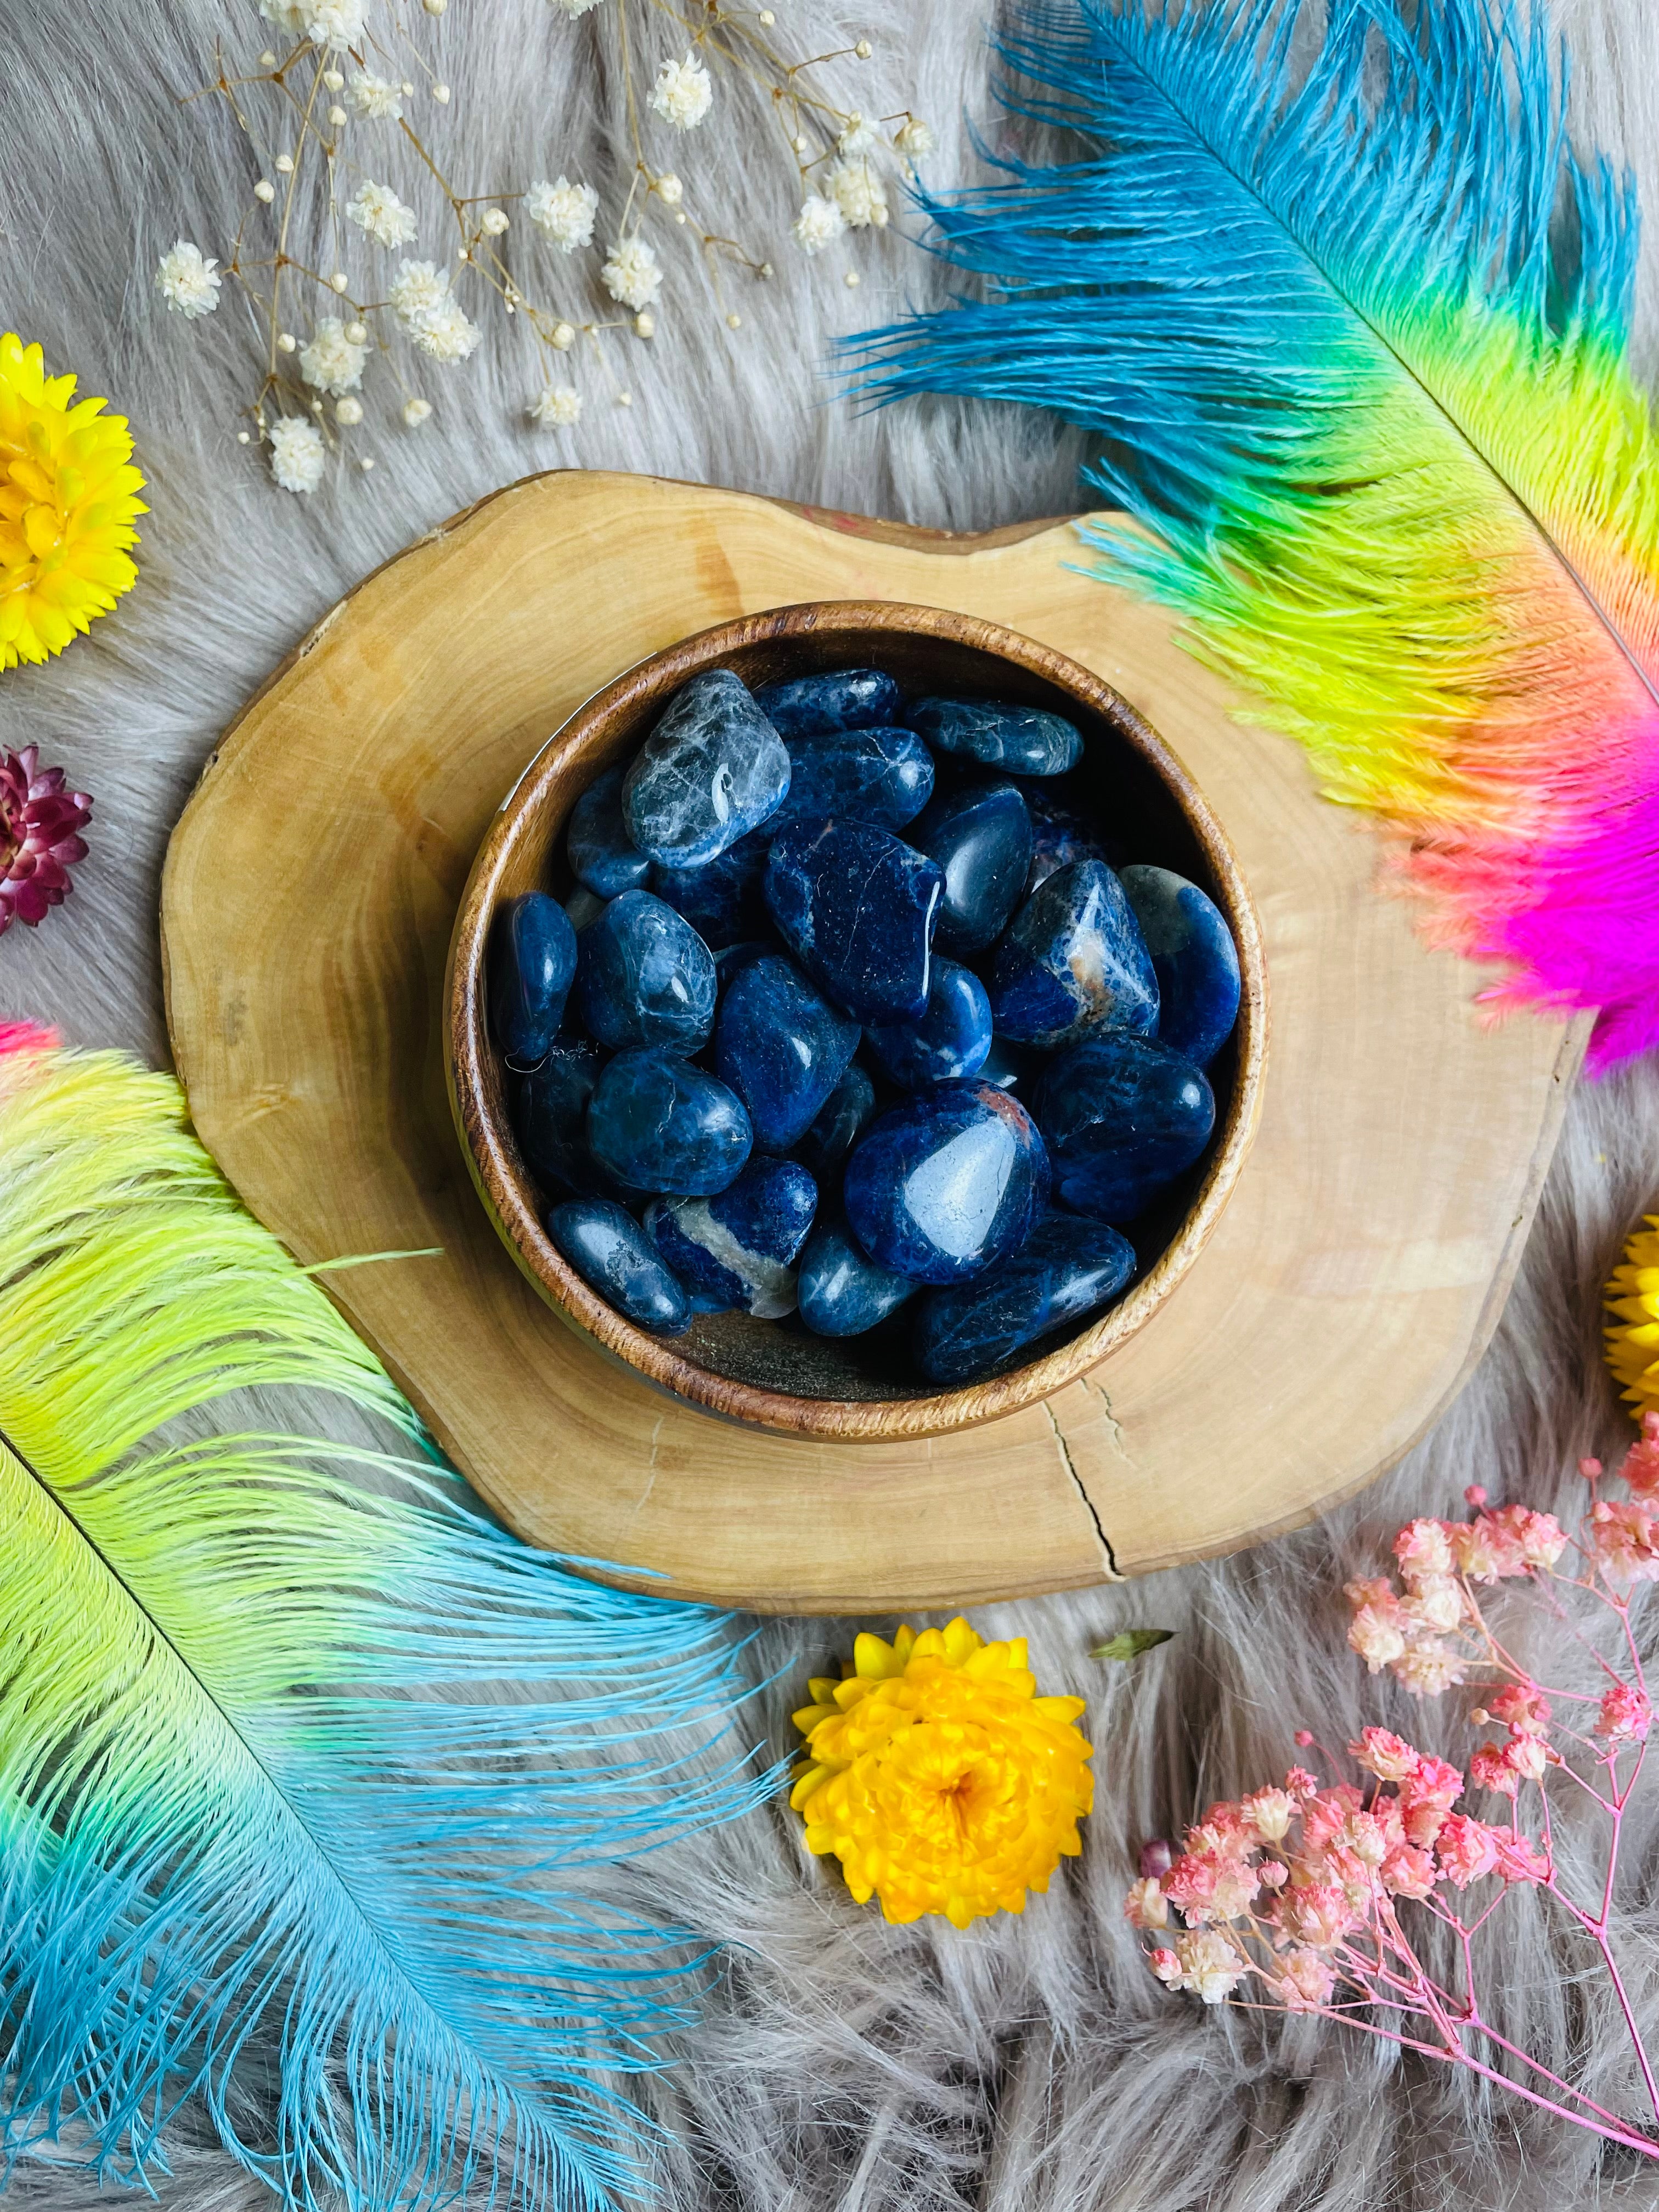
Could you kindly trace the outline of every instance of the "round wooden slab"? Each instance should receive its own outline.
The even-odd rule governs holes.
[[[654,479],[569,472],[526,481],[455,519],[368,580],[325,618],[227,733],[173,835],[162,892],[164,968],[174,1054],[200,1134],[252,1208],[304,1262],[438,1245],[441,1257],[382,1261],[324,1279],[471,1480],[516,1531],[543,1546],[617,1565],[611,1580],[765,1610],[887,1612],[1080,1586],[1228,1550],[1308,1519],[1403,1454],[1453,1393],[1492,1330],[1516,1266],[1587,1030],[1528,1020],[1484,1031],[1471,1005],[1480,974],[1417,941],[1407,908],[1377,890],[1377,846],[1364,822],[1320,800],[1292,744],[1229,720],[1224,688],[1175,647],[1158,613],[1075,572],[1068,525],[953,539]],[[906,1444],[845,1444],[748,1431],[660,1394],[565,1328],[520,1274],[475,1194],[449,1120],[440,1048],[444,967],[456,906],[489,817],[550,733],[589,695],[637,659],[708,624],[767,606],[824,598],[890,599],[956,608],[1026,633],[1087,664],[1139,706],[1197,779],[1235,845],[1263,922],[1271,994],[1271,1070],[1256,1145],[1212,1238],[1153,1326],[1044,1404],[963,1433]]]

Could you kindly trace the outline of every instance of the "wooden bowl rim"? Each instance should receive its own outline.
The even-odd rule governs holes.
[[[445,984],[444,1061],[452,1116],[474,1184],[500,1236],[526,1278],[559,1316],[651,1383],[717,1416],[782,1433],[848,1443],[918,1440],[998,1419],[1045,1399],[1094,1368],[1146,1326],[1174,1292],[1211,1236],[1241,1172],[1259,1123],[1268,1034],[1268,987],[1261,929],[1243,870],[1219,823],[1188,770],[1147,721],[1113,686],[1076,661],[1021,634],[975,617],[905,602],[850,600],[800,602],[714,624],[643,658],[585,701],[548,738],[507,793],[473,860],[452,935]],[[557,1251],[542,1225],[515,1156],[486,1105],[483,965],[500,883],[526,823],[539,810],[548,787],[582,753],[592,732],[616,714],[745,646],[798,635],[874,630],[945,638],[1001,658],[1075,696],[1149,764],[1170,793],[1212,872],[1239,955],[1242,983],[1235,1082],[1219,1141],[1187,1215],[1160,1256],[1117,1305],[1056,1349],[1002,1376],[946,1392],[902,1399],[847,1401],[800,1397],[718,1375],[629,1322],[589,1287]]]

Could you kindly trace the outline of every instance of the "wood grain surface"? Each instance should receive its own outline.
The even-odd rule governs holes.
[[[1587,1030],[1528,1020],[1485,1030],[1472,1001],[1480,975],[1420,945],[1407,907],[1379,892],[1377,841],[1364,822],[1320,800],[1292,744],[1230,720],[1223,685],[1174,647],[1158,613],[1073,571],[1078,542],[1066,525],[957,540],[653,479],[572,472],[527,480],[458,517],[367,580],[321,623],[228,732],[173,835],[163,887],[164,969],[173,1049],[201,1135],[250,1206],[304,1262],[436,1245],[441,1257],[382,1261],[324,1278],[482,1494],[526,1538],[613,1565],[611,1580],[763,1609],[886,1612],[1076,1586],[1229,1550],[1308,1519],[1402,1454],[1452,1395],[1494,1325],[1520,1253]],[[441,1048],[446,954],[472,857],[503,798],[548,738],[585,699],[641,657],[715,621],[809,599],[890,599],[959,609],[1030,635],[1097,671],[1147,716],[1206,793],[1238,854],[1261,919],[1272,993],[1271,1063],[1257,1141],[1214,1234],[1156,1323],[1045,1402],[971,1431],[911,1443],[847,1444],[746,1429],[665,1395],[562,1326],[514,1265],[474,1191],[448,1115]]]

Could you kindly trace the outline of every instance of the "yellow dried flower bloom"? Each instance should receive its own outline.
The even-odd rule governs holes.
[[[41,349],[9,332],[0,337],[0,668],[43,661],[59,653],[135,583],[137,572],[127,550],[138,542],[133,520],[149,510],[134,496],[145,481],[131,463],[132,443],[125,417],[101,413],[106,401],[98,398],[70,404],[75,375],[46,376]]]
[[[878,1894],[884,1918],[895,1924],[942,1912],[959,1929],[1000,1909],[1020,1913],[1028,1889],[1043,1892],[1060,1857],[1080,1852],[1078,1823],[1092,1805],[1089,1746],[1076,1725],[1085,1702],[1075,1697],[1038,1697],[1024,1638],[988,1644],[960,1618],[943,1631],[900,1628],[891,1645],[871,1632],[856,1638],[853,1667],[842,1682],[816,1678],[810,1686],[814,1702],[793,1717],[807,1743],[790,1802],[804,1814],[808,1849],[839,1857],[849,1889],[860,1904]]]
[[[1606,1291],[1606,1305],[1614,1317],[1607,1328],[1606,1360],[1628,1404],[1638,1413],[1659,1407],[1659,1216],[1653,1216],[1631,1235],[1625,1249],[1624,1263],[1612,1276]]]

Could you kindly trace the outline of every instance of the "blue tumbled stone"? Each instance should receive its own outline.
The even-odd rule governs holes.
[[[860,1042],[860,1025],[831,1005],[790,960],[781,954],[768,954],[746,964],[732,981],[720,1003],[715,1042],[717,1074],[744,1100],[758,1145],[769,1152],[787,1152],[805,1133],[842,1077]]]
[[[1160,1042],[1116,1035],[1089,1038],[1054,1061],[1034,1091],[1033,1109],[1049,1148],[1057,1198],[1077,1212],[1120,1224],[1133,1220],[1170,1182],[1200,1157],[1216,1120],[1214,1094],[1200,1069]]]
[[[1156,1030],[1158,1013],[1158,979],[1137,922],[1116,876],[1102,862],[1084,860],[1057,871],[1030,897],[996,949],[988,994],[996,1030],[1014,1042],[1054,1048],[1099,1029],[1145,1036]]]
[[[606,1194],[609,1182],[592,1159],[586,1140],[585,1113],[603,1065],[603,1055],[593,1043],[561,1036],[538,1067],[521,1079],[514,1105],[513,1119],[521,1155],[532,1176],[544,1188],[568,1190],[586,1197]]]
[[[1025,888],[1028,898],[1052,874],[1081,859],[1108,860],[1111,858],[1097,830],[1077,814],[1043,792],[1039,785],[1028,789],[1024,794],[1032,830],[1032,853]]]
[[[848,1158],[842,1198],[850,1226],[866,1254],[884,1267],[916,1280],[940,1284],[965,1280],[983,1272],[1020,1246],[1048,1198],[1048,1174],[1042,1139],[1020,1103],[994,1085],[969,1080],[937,1085],[877,1118]]]
[[[819,1225],[810,1238],[799,1260],[797,1290],[800,1318],[808,1329],[819,1335],[836,1338],[862,1334],[890,1315],[917,1292],[920,1285],[873,1262],[866,1256],[843,1224]]]
[[[489,973],[491,1024],[496,1044],[510,1066],[521,1069],[535,1066],[548,1054],[560,1024],[576,965],[576,934],[565,909],[549,896],[537,890],[512,900],[495,916],[491,933]]]
[[[918,736],[901,728],[884,727],[790,741],[792,775],[788,795],[765,827],[773,834],[793,823],[813,818],[842,818],[898,830],[921,812],[933,792],[935,770],[932,755]]]
[[[652,866],[651,890],[683,916],[711,948],[717,951],[766,930],[769,920],[762,891],[763,878],[774,830],[769,826],[750,832],[712,860],[697,867]]]
[[[1051,1212],[1038,1223],[1020,1250],[968,1286],[930,1291],[917,1310],[912,1340],[916,1363],[927,1380],[947,1387],[976,1380],[1000,1368],[1056,1330],[1099,1310],[1121,1291],[1135,1271],[1135,1252],[1125,1238],[1104,1223]]]
[[[822,1188],[836,1176],[845,1158],[875,1111],[875,1091],[868,1073],[855,1061],[848,1066],[795,1149]]]
[[[569,1201],[553,1209],[547,1219],[547,1231],[558,1251],[586,1283],[636,1325],[663,1334],[681,1334],[690,1323],[691,1307],[685,1292],[635,1220],[619,1203],[604,1198]]]
[[[614,1050],[656,1044],[688,1054],[697,1051],[710,1035],[715,1012],[716,974],[713,956],[699,935],[675,910],[648,892],[630,890],[611,901],[580,937],[577,992],[584,1022],[592,1036]]]
[[[596,1085],[586,1111],[589,1149],[602,1169],[631,1190],[707,1196],[724,1189],[734,1180],[750,1156],[752,1130],[743,1103],[727,1086],[661,1048],[646,1048],[622,1052],[605,1066]]]
[[[899,686],[891,677],[873,669],[848,669],[790,679],[760,687],[755,693],[756,703],[784,738],[789,738],[887,725],[895,721],[900,697]]]
[[[959,954],[975,951],[990,945],[1003,930],[1024,889],[1033,853],[1031,823],[1024,799],[1012,782],[974,782],[935,797],[911,826],[907,841],[939,863],[945,882],[935,940],[939,950]]]
[[[953,961],[938,957],[933,961],[928,1004],[921,1016],[913,1022],[871,1025],[866,1032],[870,1047],[884,1073],[900,1088],[915,1091],[935,1082],[973,1076],[979,1073],[991,1046],[992,1032],[990,1009],[984,987],[969,970]]]
[[[786,796],[789,784],[789,758],[781,739],[738,676],[718,667],[690,678],[672,701],[625,775],[622,812],[634,846],[665,866],[690,867],[710,861],[764,820]]]
[[[779,931],[809,973],[836,1003],[860,1021],[886,1021],[918,1016],[927,1004],[932,940],[944,883],[938,866],[884,830],[856,823],[824,821],[796,824],[781,833],[772,844],[764,881],[765,899]]]
[[[618,765],[605,771],[581,794],[572,811],[567,832],[567,855],[576,880],[602,898],[608,899],[645,884],[652,866],[649,857],[632,846],[623,816],[621,797],[625,769]]]
[[[1082,735],[1073,723],[1053,712],[1008,703],[932,698],[915,702],[907,716],[912,727],[933,746],[946,753],[969,757],[1005,772],[1035,776],[1055,775],[1069,770],[1082,755]]]
[[[1212,1060],[1234,1029],[1241,999],[1241,975],[1237,950],[1221,910],[1195,885],[1170,870],[1146,865],[1127,867],[1120,874],[1124,891],[1140,926],[1159,982],[1160,1005],[1158,1039],[1201,1067]]]
[[[763,939],[746,939],[717,949],[714,953],[718,985],[723,994],[745,967],[774,951],[773,943]]]
[[[645,1212],[645,1229],[668,1266],[691,1290],[701,1311],[739,1308],[761,1319],[779,1319],[795,1310],[797,1297],[794,1261],[811,1230],[817,1206],[817,1187],[810,1173],[790,1160],[752,1159],[727,1190],[712,1197],[659,1199]]]

